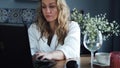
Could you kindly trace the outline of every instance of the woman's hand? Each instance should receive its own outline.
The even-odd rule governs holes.
[[[38,60],[38,58],[40,58],[39,60],[49,59],[48,60],[62,60],[65,59],[65,57],[62,51],[53,51],[53,52],[45,53],[45,52],[37,52],[37,53],[35,53],[35,55],[33,56],[34,59]],[[41,58],[40,57],[41,57]]]
[[[51,53],[40,52],[36,52],[38,53],[35,53],[34,58],[37,60],[44,60],[45,59],[52,60],[52,58]]]

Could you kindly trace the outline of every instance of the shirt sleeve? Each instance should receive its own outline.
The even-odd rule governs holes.
[[[61,50],[64,54],[66,58],[67,59],[72,58],[76,58],[80,57],[80,28],[78,24],[79,23],[74,22],[71,22],[70,26],[69,24],[69,31],[64,41],[64,44],[62,45],[58,45],[57,49],[55,50]]]
[[[38,50],[37,46],[38,44],[38,38],[37,33],[38,35],[37,31],[38,32],[36,28],[36,25],[35,24],[31,24],[31,25],[28,29],[28,33],[30,45],[31,53],[33,56]]]

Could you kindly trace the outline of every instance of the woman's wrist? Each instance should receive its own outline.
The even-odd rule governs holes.
[[[65,59],[65,56],[63,52],[61,51],[57,51],[59,50],[55,51],[54,51],[50,53],[53,60],[61,60]]]

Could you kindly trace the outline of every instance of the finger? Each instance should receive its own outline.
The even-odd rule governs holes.
[[[42,56],[38,57],[38,59],[40,60],[44,57]]]
[[[47,59],[44,55],[41,59],[42,60]]]
[[[36,56],[36,59],[41,60],[41,59],[43,56],[39,54]]]
[[[34,56],[38,56],[39,54],[40,53],[35,53]]]

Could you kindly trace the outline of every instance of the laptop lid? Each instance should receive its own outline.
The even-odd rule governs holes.
[[[26,25],[22,24],[14,24],[0,23],[0,68],[9,68],[7,67],[12,68],[33,68],[32,62],[32,58],[30,50],[29,42],[28,33]]]

